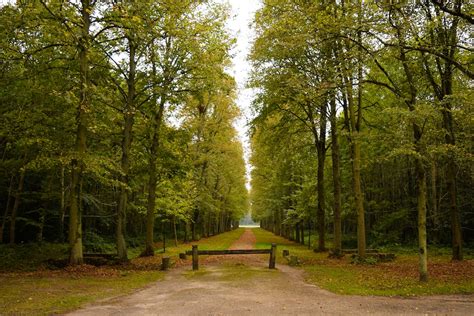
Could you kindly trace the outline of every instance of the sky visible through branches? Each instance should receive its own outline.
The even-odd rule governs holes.
[[[237,40],[237,42],[232,53],[233,55],[233,64],[230,70],[230,74],[235,78],[238,85],[238,97],[236,101],[242,112],[242,116],[235,124],[235,125],[244,148],[244,157],[246,165],[246,171],[247,181],[246,186],[249,191],[250,187],[250,176],[251,166],[249,162],[250,154],[250,145],[247,124],[251,117],[250,103],[252,102],[253,94],[251,89],[246,88],[246,83],[251,70],[251,66],[247,59],[247,57],[250,52],[254,35],[254,31],[251,25],[256,11],[261,5],[261,0],[218,0],[224,3],[229,3],[231,6],[231,17],[228,21],[228,26],[231,33]],[[0,5],[4,5],[8,3],[14,3],[14,0],[0,0]]]
[[[252,102],[253,94],[252,90],[245,87],[251,70],[251,66],[247,59],[247,57],[250,52],[254,35],[254,31],[251,25],[256,11],[261,5],[260,0],[228,0],[232,8],[232,14],[231,19],[227,22],[232,34],[236,37],[237,42],[233,52],[233,68],[230,73],[236,78],[238,86],[238,94],[237,103],[242,112],[242,117],[236,123],[236,127],[238,131],[240,139],[244,147],[246,167],[247,169],[247,189],[250,189],[250,176],[251,166],[249,162],[250,154],[250,145],[247,124],[251,117],[250,103]],[[225,3],[227,0],[221,0]]]

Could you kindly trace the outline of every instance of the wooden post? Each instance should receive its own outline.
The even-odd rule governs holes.
[[[169,269],[170,263],[170,257],[164,257],[166,256],[162,257],[162,263],[161,270],[165,271]]]
[[[198,265],[199,267],[198,260],[198,246],[196,245],[192,245],[192,266],[193,270],[198,270]]]
[[[271,269],[275,269],[276,257],[276,244],[272,242],[271,249],[269,264],[269,268]]]

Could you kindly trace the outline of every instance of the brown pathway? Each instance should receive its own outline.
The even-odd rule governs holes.
[[[128,296],[107,300],[75,312],[70,315],[219,315],[372,315],[414,315],[418,314],[457,315],[474,315],[474,295],[438,296],[411,298],[395,298],[364,296],[345,296],[337,295],[304,282],[303,270],[279,265],[275,271],[265,267],[265,256],[255,259],[246,259],[251,256],[222,256],[225,263],[218,265],[201,266],[201,270],[196,273],[191,272],[189,267],[172,270],[164,279],[145,289]],[[255,239],[251,230],[246,230],[239,240],[234,243],[231,248],[254,247]],[[240,260],[245,257],[244,261],[230,262],[225,257]]]

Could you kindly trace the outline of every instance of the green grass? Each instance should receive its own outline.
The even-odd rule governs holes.
[[[141,248],[131,249],[129,255],[132,259],[132,265],[123,267],[89,268],[85,271],[67,270],[52,271],[44,270],[44,262],[49,259],[67,258],[67,245],[49,243],[11,246],[0,245],[0,274],[0,314],[25,314],[46,315],[62,313],[76,309],[88,303],[102,299],[130,293],[162,278],[165,273],[155,270],[161,261],[162,254],[157,253],[154,257],[142,258],[134,258],[140,253]],[[243,234],[244,229],[238,229],[226,233],[186,244],[180,244],[176,247],[167,247],[166,254],[176,261],[179,253],[190,250],[192,244],[197,244],[200,249],[226,249]]]
[[[403,277],[397,276],[384,275],[383,272],[374,267],[370,273],[365,273],[356,267],[349,268],[345,267],[335,267],[320,265],[304,266],[304,268],[307,273],[307,281],[335,293],[353,295],[403,296],[411,296],[443,294],[467,294],[474,293],[474,283],[472,278],[461,281],[452,282],[447,282],[443,280],[433,279],[426,283],[420,283],[416,278],[408,276]]]
[[[418,258],[415,249],[395,247],[382,249],[384,251],[394,251],[397,255],[397,259],[390,263],[381,263],[374,265],[356,265],[350,263],[350,257],[346,256],[342,259],[328,259],[328,253],[315,253],[306,246],[300,245],[261,229],[254,229],[257,241],[257,248],[263,249],[270,247],[271,243],[277,243],[277,264],[287,264],[287,260],[282,257],[282,249],[288,249],[291,255],[296,255],[303,263],[301,268],[305,270],[307,281],[335,293],[351,295],[409,296],[418,295],[451,294],[461,294],[474,293],[474,261],[468,251],[467,260],[458,263],[450,261],[450,252],[445,249],[433,248],[429,250],[429,266],[430,280],[427,284],[418,282]]]
[[[194,241],[186,243],[180,243],[176,247],[172,242],[168,241],[165,254],[169,256],[178,256],[178,254],[192,249],[192,245],[198,245],[198,249],[203,250],[215,249],[216,250],[224,250],[229,248],[233,242],[239,239],[245,230],[244,228],[239,228],[234,230],[214,236],[208,238],[204,238],[198,241]],[[156,249],[156,254],[163,255],[162,249]]]
[[[87,303],[106,298],[130,293],[150,283],[161,279],[164,274],[158,271],[146,272],[139,272],[135,271],[116,276],[98,277],[89,277],[73,278],[69,276],[46,276],[4,275],[0,275],[0,310],[2,314],[24,314],[47,315],[62,313],[73,310]]]

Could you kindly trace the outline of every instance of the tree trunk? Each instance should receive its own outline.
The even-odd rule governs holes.
[[[341,207],[342,204],[341,199],[341,191],[340,168],[340,154],[338,137],[337,124],[336,116],[337,116],[335,95],[332,95],[330,100],[331,108],[331,114],[330,118],[331,122],[332,158],[333,183],[334,199],[334,253],[337,257],[342,254],[342,240]]]
[[[363,204],[363,197],[361,183],[360,160],[361,160],[360,145],[359,141],[354,141],[351,146],[353,159],[352,167],[353,175],[353,183],[355,199],[356,206],[357,212],[357,225],[358,247],[358,253],[359,257],[365,257],[366,251],[366,245],[365,222],[365,212]]]
[[[308,223],[308,249],[311,249],[312,244],[311,243],[311,232],[312,234],[311,227],[311,221],[309,218]]]
[[[317,211],[318,233],[318,251],[326,251],[325,244],[325,195],[324,178],[325,152],[325,148],[318,150],[318,160],[317,183],[318,200],[317,207]]]
[[[196,210],[194,210],[194,212],[193,221],[191,222],[192,238],[193,241],[197,241],[197,222],[199,218],[199,212]]]
[[[43,202],[43,207],[40,209],[39,214],[38,227],[38,231],[36,237],[37,242],[41,243],[43,240],[43,234],[46,216],[48,208],[48,195],[51,194],[52,183],[53,181],[53,177],[49,177],[48,182],[47,180],[47,185],[44,191]]]
[[[363,52],[362,48],[359,44],[357,47],[358,60],[357,73],[358,84],[357,99],[357,114],[355,113],[353,108],[349,110],[352,111],[351,116],[354,121],[352,122],[354,142],[352,143],[353,147],[353,162],[354,184],[355,198],[358,217],[358,254],[360,257],[364,257],[366,253],[366,235],[365,218],[364,199],[362,191],[361,166],[361,153],[359,135],[360,135],[362,115],[362,94],[363,88],[362,84],[363,76],[363,64],[362,66]],[[363,2],[359,1],[358,22],[359,29],[357,32],[357,41],[362,45],[362,32],[360,28],[362,24],[363,6]]]
[[[20,174],[18,186],[17,190],[15,194],[15,201],[12,210],[11,214],[10,227],[10,237],[9,241],[11,245],[15,244],[15,229],[17,213],[21,202],[21,196],[23,191],[25,174],[25,166],[20,172]]]
[[[156,163],[158,147],[158,126],[157,121],[155,121],[153,131],[152,141],[149,159],[148,172],[149,176],[148,187],[147,210],[146,234],[145,249],[142,253],[142,256],[154,256],[154,228],[155,214],[156,192],[157,182],[156,167]]]
[[[416,173],[418,190],[417,195],[418,224],[418,231],[419,253],[419,271],[420,275],[419,277],[420,281],[424,282],[428,282],[427,259],[427,244],[426,221],[426,178],[426,173],[424,169],[423,162],[419,159],[417,159],[416,164]]]
[[[321,111],[319,121],[319,132],[318,130],[315,121],[314,115],[311,109],[307,109],[308,118],[312,125],[311,127],[311,131],[313,135],[313,139],[317,154],[317,208],[316,219],[318,227],[318,251],[325,251],[325,198],[324,175],[324,169],[326,154],[326,131],[327,119],[326,115],[327,111],[326,104],[321,107]]]
[[[301,244],[304,245],[305,245],[305,228],[304,230],[305,225],[304,220],[300,222],[300,228]]]
[[[352,86],[354,82],[350,79],[346,81],[347,97],[347,112],[348,118],[346,119],[349,124],[349,137],[351,157],[352,162],[353,188],[357,218],[357,232],[358,256],[362,258],[366,256],[366,244],[365,221],[365,212],[363,202],[364,204],[361,181],[361,156],[359,136],[359,129],[357,123],[359,121],[356,117]],[[359,109],[358,113],[361,113]]]
[[[440,220],[438,210],[438,205],[437,182],[437,166],[436,162],[433,157],[432,159],[431,170],[431,195],[432,213],[431,215],[433,220],[432,220],[434,228],[434,231],[433,238],[435,242],[439,242]]]
[[[36,237],[37,242],[41,243],[43,240],[43,234],[45,222],[46,212],[46,204],[45,206],[40,212],[40,214],[38,226],[38,231]]]
[[[435,10],[436,16],[433,16],[429,10],[425,10],[427,19],[431,24],[436,32],[431,31],[429,34],[433,45],[441,46],[444,55],[450,58],[444,59],[435,56],[436,68],[440,82],[438,83],[431,71],[424,53],[421,54],[425,67],[425,73],[440,104],[440,110],[443,118],[442,122],[445,135],[445,142],[450,149],[454,148],[456,144],[456,140],[454,126],[454,120],[452,114],[452,107],[450,99],[453,93],[453,61],[457,52],[459,39],[458,32],[458,28],[460,17],[456,16],[447,17],[445,13]],[[463,260],[462,243],[462,232],[460,214],[457,204],[456,165],[456,160],[453,154],[452,150],[449,150],[446,173],[446,181],[448,189],[452,236],[452,260]],[[453,4],[460,9],[463,1],[457,0]],[[452,18],[451,23],[443,22]]]
[[[172,222],[173,228],[174,242],[176,248],[178,245],[177,226],[176,228],[176,216],[173,216],[173,220]]]
[[[188,237],[189,225],[186,221],[185,224],[183,243],[187,243],[188,241]]]
[[[64,225],[66,209],[65,194],[66,196],[65,179],[65,166],[61,164],[60,177],[61,196],[60,201],[60,212],[59,233],[59,242],[63,243],[65,239],[64,232]]]
[[[129,66],[127,82],[127,96],[123,113],[124,125],[122,143],[122,148],[121,169],[122,173],[120,177],[121,184],[117,214],[116,239],[117,249],[117,254],[119,261],[128,261],[127,249],[125,240],[126,222],[129,186],[129,170],[130,166],[129,157],[132,141],[132,134],[134,122],[134,118],[136,91],[136,50],[137,46],[132,35],[127,36],[129,51]]]
[[[211,213],[209,210],[207,218],[206,233],[206,237],[210,237],[210,232],[212,223],[210,222],[212,221],[211,217]]]
[[[7,201],[4,213],[2,220],[2,224],[0,228],[0,243],[3,243],[4,231],[6,224],[8,215],[10,210],[10,206],[12,198],[12,195],[14,183],[14,180],[15,178],[13,174],[10,180],[10,183],[8,191]]]
[[[82,175],[84,166],[83,158],[87,149],[86,145],[87,131],[87,113],[91,111],[90,74],[89,49],[91,44],[90,31],[91,20],[90,15],[93,8],[90,0],[81,0],[82,7],[81,9],[82,21],[81,36],[78,42],[79,52],[80,78],[80,101],[76,118],[76,123],[77,127],[76,136],[75,151],[77,156],[72,160],[71,167],[71,194],[69,224],[69,236],[70,252],[69,263],[72,265],[82,264],[83,260],[82,237],[81,190],[80,185],[82,181]]]
[[[162,233],[163,249],[163,253],[167,252],[166,251],[166,230],[165,219],[162,219],[161,223],[162,229]]]
[[[301,243],[300,236],[300,232],[299,225],[300,227],[299,223],[296,223],[295,228],[294,226],[295,232],[295,238],[297,243]]]
[[[428,282],[427,256],[427,245],[426,222],[426,204],[427,200],[426,171],[422,160],[423,154],[421,141],[422,137],[422,129],[415,121],[412,125],[413,129],[413,135],[415,151],[418,155],[415,162],[415,167],[417,191],[418,232],[419,260],[419,280],[423,282]],[[417,91],[414,77],[409,65],[405,50],[401,44],[400,51],[400,59],[402,63],[406,79],[409,89],[409,97],[405,101],[410,112],[414,112],[416,109],[417,97]],[[403,37],[401,33],[401,27],[396,27],[399,43],[403,43]]]
[[[451,225],[452,235],[452,260],[460,261],[463,260],[462,241],[462,235],[460,213],[457,204],[457,196],[456,173],[457,167],[456,160],[451,149],[448,159],[446,173],[446,180],[448,191],[450,206]],[[443,123],[443,127],[445,130],[445,143],[451,148],[455,147],[456,143],[451,106],[449,98],[452,94],[452,67],[448,62],[445,66],[445,71],[442,85],[443,89],[442,107]]]
[[[456,166],[454,162],[450,161],[447,167],[447,182],[450,201],[451,228],[452,230],[452,260],[458,261],[463,260],[462,241],[461,221],[456,199],[457,192],[456,187],[456,178],[455,174],[456,170]]]

